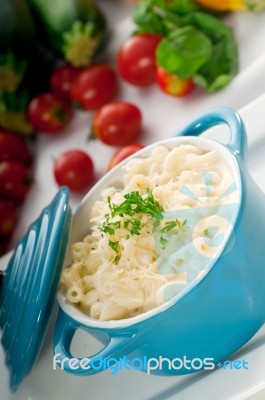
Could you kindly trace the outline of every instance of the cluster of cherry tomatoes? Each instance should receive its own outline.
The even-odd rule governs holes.
[[[113,67],[106,63],[94,65],[84,69],[77,69],[67,65],[62,66],[55,70],[51,78],[51,92],[42,94],[33,99],[29,105],[28,112],[28,119],[37,131],[48,133],[60,132],[68,123],[73,115],[72,106],[95,112],[92,127],[93,136],[109,146],[127,146],[117,150],[109,164],[109,169],[128,156],[143,147],[135,142],[140,136],[142,117],[141,112],[135,104],[121,101],[113,101],[118,91],[119,82],[118,75]],[[169,94],[176,96],[183,96],[189,93],[194,86],[191,80],[183,81],[170,75],[156,65],[155,50],[163,36],[157,34],[148,33],[131,36],[121,47],[117,56],[117,69],[120,76],[130,84],[143,87],[153,84],[157,81],[162,90]],[[90,156],[82,150],[73,150],[62,154],[56,161],[54,167],[54,175],[58,185],[66,185],[73,191],[80,191],[89,187],[94,179],[94,167]]]
[[[32,160],[32,156],[27,144],[24,139],[13,133],[4,130],[0,130],[0,256],[4,253],[7,245],[16,226],[18,210],[29,190],[32,182],[31,166]]]
[[[55,70],[51,78],[51,92],[42,94],[34,98],[30,103],[28,109],[28,119],[35,129],[45,134],[54,134],[62,131],[70,121],[73,113],[72,106],[88,111],[95,111],[91,129],[93,137],[110,146],[126,146],[126,148],[118,149],[110,163],[110,168],[117,164],[122,159],[143,147],[133,142],[139,137],[141,131],[142,115],[138,107],[131,103],[119,101],[112,102],[118,90],[118,77],[113,67],[106,63],[100,63],[84,69],[76,69],[68,65],[62,66]],[[85,190],[93,183],[95,174],[92,159],[82,148],[63,153],[56,160],[54,164],[54,177],[59,186],[66,185],[72,191],[76,192]]]
[[[91,129],[93,136],[109,146],[118,147],[109,163],[108,171],[121,161],[143,147],[141,144],[136,143],[141,134],[142,114],[138,107],[134,104],[121,101],[113,101],[119,90],[119,76],[130,84],[142,87],[158,82],[159,87],[167,93],[176,96],[183,96],[189,93],[193,88],[193,81],[181,81],[156,66],[155,53],[156,48],[163,36],[148,33],[133,36],[126,41],[120,49],[117,56],[117,70],[111,65],[107,63],[96,64],[84,69],[74,68],[68,65],[61,66],[53,72],[50,82],[50,92],[40,94],[31,101],[28,107],[28,119],[36,131],[52,135],[62,132],[73,116],[73,110],[76,106],[86,111],[95,112]],[[0,248],[6,244],[14,229],[17,219],[17,207],[21,204],[29,189],[32,181],[32,177],[30,169],[32,158],[25,141],[13,133],[1,131],[0,136]],[[72,191],[76,192],[85,190],[94,182],[95,174],[93,162],[89,154],[82,149],[76,149],[62,153],[56,160],[54,164],[54,177],[59,186],[66,185]]]

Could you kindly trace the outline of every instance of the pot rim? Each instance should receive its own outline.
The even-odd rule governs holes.
[[[73,216],[73,219],[77,219],[82,210],[93,197],[101,192],[105,188],[111,185],[108,181],[113,181],[113,178],[116,174],[122,176],[121,172],[128,161],[134,158],[139,158],[147,156],[151,153],[152,149],[158,146],[167,146],[171,149],[181,144],[189,144],[196,145],[204,150],[210,150],[217,149],[221,155],[223,160],[228,164],[238,190],[238,201],[231,223],[231,229],[228,230],[224,242],[216,254],[215,258],[208,263],[203,273],[186,285],[187,286],[171,299],[160,305],[152,309],[138,315],[124,319],[106,321],[102,321],[94,319],[85,314],[75,306],[69,303],[60,288],[57,295],[57,300],[62,310],[72,319],[84,326],[106,330],[125,328],[145,321],[173,306],[196,287],[209,273],[215,265],[221,256],[230,238],[239,216],[239,213],[242,202],[242,179],[239,165],[235,155],[228,149],[226,145],[209,138],[189,136],[179,136],[170,138],[157,142],[145,147],[136,153],[132,155],[120,163],[100,179],[86,195],[81,202]],[[66,262],[63,268],[67,267]]]

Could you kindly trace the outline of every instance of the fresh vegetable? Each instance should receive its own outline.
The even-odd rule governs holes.
[[[194,82],[210,92],[217,91],[229,84],[237,72],[238,68],[237,53],[237,48],[232,30],[217,18],[205,12],[196,10],[196,5],[189,0],[165,2],[161,0],[145,0],[136,6],[134,13],[134,21],[137,25],[137,32],[151,32],[161,34],[165,36],[158,45],[156,51],[156,64],[172,74],[177,75],[180,79],[184,80],[192,78]]]
[[[108,171],[112,169],[114,167],[119,163],[136,152],[140,150],[144,147],[143,145],[139,144],[132,143],[118,149],[114,154],[108,166]]]
[[[17,89],[24,76],[26,68],[26,60],[17,60],[13,52],[8,51],[4,55],[0,55],[0,91],[13,92]]]
[[[180,16],[182,16],[192,12],[198,9],[198,6],[191,0],[173,0],[169,1],[159,0],[143,0],[137,4],[133,11],[133,20],[137,27],[136,30],[137,33],[148,33],[152,32],[154,33],[158,33],[164,36],[171,30],[176,28],[176,20]]]
[[[29,168],[22,164],[16,161],[2,161],[0,164],[0,197],[4,199],[11,200],[15,202],[20,204],[23,200],[28,192],[31,186],[32,182],[32,176]]]
[[[92,126],[92,132],[93,136],[100,139],[104,143],[111,146],[122,146],[128,144],[136,139],[140,134],[142,118],[140,110],[134,104],[123,102],[115,102],[104,105],[95,115]]]
[[[26,83],[29,93],[35,94],[40,90],[44,90],[48,82],[48,77],[53,67],[55,60],[49,56],[47,52],[40,47],[36,35],[34,23],[26,0],[1,0],[0,13],[0,92],[5,92],[14,93],[19,87],[22,82]]]
[[[0,127],[11,131],[16,132],[26,137],[30,136],[34,133],[34,129],[27,119],[26,111],[29,98],[28,93],[26,89],[19,89],[16,93],[0,92]]]
[[[76,192],[81,191],[86,189],[93,183],[94,179],[94,169],[93,162],[90,156],[84,152],[79,150],[74,150],[70,151],[67,151],[60,156],[56,161],[54,167],[54,174],[56,181],[59,186],[68,186],[71,191]]]
[[[34,49],[35,40],[34,35],[34,26],[27,4],[25,0],[1,0],[0,15],[0,91],[14,92],[17,89],[25,74],[28,66],[28,57],[31,57],[31,53]]]
[[[72,67],[71,65],[62,65],[54,70],[51,77],[50,84],[52,92],[56,95],[57,95],[63,99],[69,101],[71,101],[71,90],[74,80],[78,77],[82,70],[82,69]]]
[[[178,77],[165,71],[163,68],[159,67],[157,69],[157,82],[162,91],[163,91],[167,94],[177,97],[183,97],[187,95],[193,90],[195,86],[191,78],[184,80],[182,80]]]
[[[11,204],[6,201],[4,201],[0,200],[0,238],[10,238],[16,226],[17,222],[17,217],[16,212],[14,208]]]
[[[45,60],[43,60],[41,65],[37,67],[34,73],[30,73],[30,76],[26,76],[15,92],[0,92],[0,127],[18,133],[23,136],[28,137],[33,135],[35,126],[32,125],[28,118],[27,111],[30,100],[42,89],[47,89],[50,76],[50,74],[48,79],[47,75],[51,70],[51,63],[46,69]],[[37,70],[39,74],[36,79]]]
[[[28,110],[28,118],[30,122],[34,127],[37,131],[41,131],[43,133],[55,133],[61,131],[69,122],[72,116],[72,112],[70,106],[57,96],[51,93],[44,93],[32,99],[29,105]]]
[[[177,75],[183,80],[193,76],[205,63],[208,60],[212,53],[212,44],[209,38],[202,32],[192,26],[185,26],[185,27],[174,30],[161,42],[157,49],[157,61],[158,65],[163,67],[166,71]]]
[[[26,0],[1,0],[0,11],[0,126],[6,129],[14,131],[26,136],[32,135],[34,131],[32,127],[27,120],[26,113],[27,104],[31,97],[42,91],[47,89],[50,75],[55,61],[52,57],[50,57],[45,49],[41,48],[37,40],[34,23]]]
[[[106,24],[105,19],[98,7],[92,0],[55,0],[51,1],[43,0],[28,0],[35,16],[39,37],[42,41],[42,43],[54,50],[60,56],[64,58],[67,62],[76,67],[80,67],[89,65],[102,47],[106,33]]]
[[[265,8],[265,4],[264,0],[195,0],[199,5],[207,8],[210,9],[218,11],[237,11],[241,10],[260,11]]]
[[[127,40],[120,49],[117,57],[119,71],[123,79],[136,86],[147,86],[155,82],[156,78],[156,58],[155,51],[159,42],[161,41],[162,37],[161,35],[154,33],[144,33],[142,34],[134,35]]]
[[[116,74],[114,70],[110,65],[106,64],[97,64],[84,70],[77,78],[74,82],[72,86],[72,100],[86,110],[96,110],[111,100],[112,100],[117,91],[118,85],[117,78]]]
[[[25,140],[17,135],[8,131],[0,130],[0,161],[10,160],[14,160],[28,166],[32,163],[32,156],[30,152],[27,144]]]

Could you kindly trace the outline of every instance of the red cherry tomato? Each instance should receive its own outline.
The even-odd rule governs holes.
[[[58,68],[54,70],[51,78],[50,85],[53,93],[57,95],[70,102],[71,100],[71,89],[74,81],[80,74],[82,70],[82,69],[72,67],[71,65],[63,65]]]
[[[110,65],[106,64],[99,64],[85,69],[77,78],[74,82],[72,86],[72,101],[79,103],[83,109],[87,110],[96,110],[108,102],[113,98],[117,91],[117,78],[116,74],[114,70]]]
[[[114,154],[108,166],[108,171],[112,169],[114,167],[119,163],[136,152],[142,149],[144,146],[140,144],[129,144],[125,146],[118,149]]]
[[[32,157],[27,145],[26,141],[21,137],[13,133],[4,130],[0,130],[0,162],[6,160],[14,160],[26,165],[30,165],[32,161]]]
[[[71,191],[76,192],[81,191],[86,189],[93,183],[94,179],[94,168],[92,160],[89,155],[82,151],[78,150],[74,150],[70,151],[67,151],[60,156],[56,161],[54,167],[54,174],[56,181],[59,186],[67,186]]]
[[[162,91],[172,96],[179,97],[183,97],[187,95],[195,88],[195,84],[193,82],[191,78],[190,78],[186,80],[182,80],[178,77],[175,75],[169,73],[159,66],[157,69],[157,82]]]
[[[140,110],[135,105],[124,102],[113,102],[102,107],[96,114],[93,121],[92,128],[93,135],[98,138],[104,143],[111,146],[122,146],[128,144],[136,139],[140,133],[142,116]]]
[[[119,71],[123,79],[136,86],[147,86],[156,82],[156,57],[155,52],[157,46],[163,37],[161,35],[153,33],[145,33],[130,37],[119,50],[117,61]]]
[[[17,217],[15,209],[12,207],[10,203],[4,201],[0,201],[0,237],[5,238],[10,238],[16,226],[17,221]]]
[[[28,168],[22,164],[15,161],[2,161],[0,164],[0,195],[1,197],[18,203],[22,202],[29,190],[32,183],[32,176]]]
[[[30,122],[36,130],[45,133],[54,133],[62,130],[69,122],[72,116],[72,112],[70,106],[62,100],[57,96],[51,93],[44,93],[34,98],[30,103],[28,109],[28,118]]]

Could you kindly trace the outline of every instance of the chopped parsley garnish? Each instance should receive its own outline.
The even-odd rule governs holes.
[[[109,246],[116,252],[118,252],[119,242],[120,241],[113,241],[109,240]]]
[[[185,221],[184,219],[182,223],[180,219],[179,221],[177,218],[177,221],[179,229],[182,229],[185,225],[187,221],[185,218]]]
[[[203,234],[205,237],[209,237],[209,230],[206,228],[203,232]]]
[[[207,237],[211,239],[214,238],[216,232],[216,228],[215,230],[212,226],[211,228],[208,228],[204,229],[203,234],[204,237]]]
[[[115,256],[114,260],[114,264],[117,265],[120,259],[120,257],[119,256]]]
[[[124,228],[128,230],[131,234],[132,235],[140,235],[141,225],[141,221],[136,219],[128,219],[124,221]]]
[[[163,218],[163,214],[164,209],[160,203],[154,199],[151,189],[147,189],[147,197],[142,197],[139,192],[140,191],[135,191],[125,194],[124,197],[125,200],[119,205],[112,204],[109,196],[108,199],[108,203],[111,213],[112,218],[118,215],[123,217],[125,215],[131,216],[135,216],[136,214],[143,213],[151,215],[154,218],[159,221]]]
[[[115,230],[120,228],[120,226],[121,222],[119,221],[111,222],[108,214],[107,216],[106,214],[105,219],[107,220],[105,220],[100,228],[101,231],[109,234],[112,235],[115,233]]]
[[[177,227],[180,229],[182,229],[186,223],[186,220],[182,221],[177,219],[172,221],[167,221],[164,226],[161,230],[162,233],[168,232]]]
[[[168,243],[168,239],[164,238],[166,237],[160,236],[160,243],[162,247],[165,247]]]
[[[177,222],[175,221],[170,221],[166,222],[164,226],[161,230],[162,233],[167,232],[171,230],[177,226]]]
[[[124,200],[119,204],[114,204],[109,195],[107,199],[108,205],[110,212],[105,215],[105,220],[99,228],[100,231],[110,236],[114,236],[117,229],[124,229],[128,231],[124,239],[128,240],[132,235],[140,235],[142,227],[147,226],[146,220],[143,221],[143,214],[147,214],[151,216],[153,220],[154,228],[158,228],[163,217],[164,207],[156,200],[155,200],[151,189],[147,188],[146,190],[146,194],[141,195],[139,191],[133,191],[124,195]],[[161,231],[163,233],[167,233],[175,228],[180,229],[184,227],[186,220],[177,220],[166,221]],[[113,262],[117,265],[120,259],[121,249],[120,241],[114,241],[109,238],[109,246],[117,253]],[[169,239],[162,235],[160,237],[160,243],[163,248],[168,245]]]

